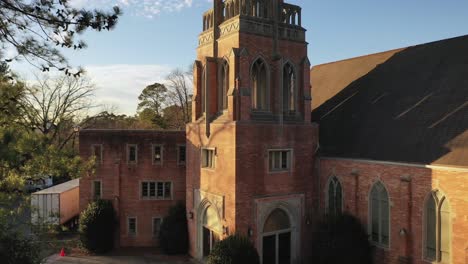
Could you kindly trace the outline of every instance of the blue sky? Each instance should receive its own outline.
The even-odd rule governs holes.
[[[115,106],[119,112],[130,114],[135,112],[138,95],[146,85],[162,81],[170,70],[177,67],[185,69],[194,60],[197,43],[197,37],[201,30],[201,14],[212,6],[211,0],[70,0],[76,7],[86,7],[109,8],[117,4],[123,9],[124,14],[116,28],[112,32],[86,33],[82,36],[89,46],[86,50],[78,52],[65,52],[71,64],[84,66],[97,86],[97,101],[102,104]],[[468,1],[463,0],[305,0],[290,0],[286,2],[302,6],[303,27],[307,29],[310,62],[314,65],[387,50],[468,34]],[[29,67],[16,64],[14,68],[24,76],[29,76]]]

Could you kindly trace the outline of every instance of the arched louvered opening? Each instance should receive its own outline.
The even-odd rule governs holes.
[[[297,95],[296,80],[296,76],[294,67],[289,63],[287,63],[283,68],[283,112],[287,113],[291,113],[296,111],[296,99]]]
[[[268,78],[267,65],[263,60],[259,58],[254,63],[252,67],[251,73],[252,95],[252,104],[254,110],[263,111],[269,111],[268,86]]]
[[[228,61],[224,60],[220,68],[220,76],[219,85],[218,96],[219,94],[218,103],[218,110],[221,111],[226,110],[228,107],[228,101],[229,81],[229,66]]]

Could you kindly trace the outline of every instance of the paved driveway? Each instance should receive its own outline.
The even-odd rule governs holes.
[[[70,263],[93,264],[122,264],[126,263],[137,264],[148,264],[152,263],[165,264],[192,264],[196,263],[187,258],[172,258],[153,256],[84,256],[68,257],[70,256],[61,257],[57,255],[49,257],[46,263],[51,264],[66,264]]]
[[[154,263],[163,264],[195,264],[196,262],[188,257],[184,256],[167,256],[160,254],[156,254],[152,252],[142,251],[136,250],[138,251],[130,250],[132,251],[122,250],[111,253],[110,255],[98,256],[70,256],[60,257],[58,254],[50,256],[45,263],[52,264],[67,264],[71,263],[92,264],[122,264],[126,263],[137,264],[150,264]]]

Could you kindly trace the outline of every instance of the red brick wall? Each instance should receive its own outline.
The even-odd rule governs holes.
[[[329,178],[334,175],[340,180],[344,191],[344,210],[358,217],[364,224],[368,224],[368,195],[372,184],[378,180],[383,182],[389,193],[391,205],[391,210],[390,250],[384,250],[376,247],[376,252],[380,263],[396,263],[399,256],[411,256],[414,263],[430,263],[423,260],[423,212],[425,199],[431,190],[437,189],[443,192],[450,203],[451,211],[452,231],[451,235],[452,241],[451,248],[452,264],[465,264],[468,232],[468,185],[464,184],[468,176],[468,169],[430,166],[419,166],[407,164],[388,163],[371,161],[353,160],[326,158],[321,158],[319,168],[321,198],[320,202],[322,214],[325,210],[326,185]],[[408,235],[404,238],[399,235],[400,228],[408,230]],[[411,178],[410,183],[401,178]]]
[[[94,176],[84,176],[80,182],[80,210],[83,210],[92,199],[92,181],[101,179],[102,185],[103,199],[113,200],[118,216],[120,237],[119,241],[120,246],[154,246],[157,241],[152,236],[152,217],[163,217],[167,215],[168,209],[178,201],[185,202],[185,166],[177,164],[177,145],[185,145],[185,131],[172,132],[164,131],[101,130],[82,130],[80,134],[80,156],[87,159],[91,154],[91,144],[103,144],[103,163],[99,164]],[[172,200],[144,200],[140,198],[140,181],[172,181]],[[138,144],[138,162],[134,165],[128,165],[126,158],[126,144]],[[163,165],[152,165],[152,144],[163,144]],[[137,236],[127,236],[127,217],[137,217]]]

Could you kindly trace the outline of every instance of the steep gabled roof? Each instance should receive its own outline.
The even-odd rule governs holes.
[[[320,123],[320,141],[322,154],[332,156],[455,166],[468,166],[468,36],[460,37],[351,59],[317,66],[311,69],[313,121]]]

